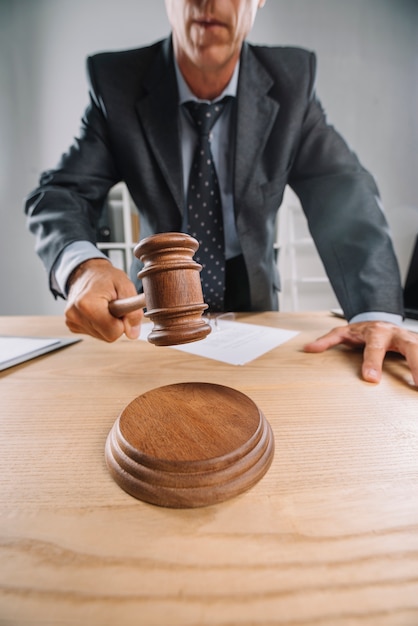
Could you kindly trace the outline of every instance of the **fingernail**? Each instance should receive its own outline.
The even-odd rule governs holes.
[[[366,375],[368,379],[374,380],[378,381],[379,377],[377,370],[373,369],[369,369],[366,371]]]
[[[130,328],[130,332],[129,334],[131,338],[135,339],[139,337],[140,333],[140,325],[136,326],[131,326]]]

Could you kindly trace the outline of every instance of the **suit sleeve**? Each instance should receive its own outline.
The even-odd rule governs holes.
[[[41,175],[38,187],[26,198],[25,205],[29,228],[36,238],[36,251],[43,262],[50,277],[50,287],[55,295],[60,295],[51,282],[51,270],[56,260],[66,246],[77,241],[87,241],[96,244],[96,227],[109,189],[120,180],[118,169],[113,159],[107,131],[106,112],[95,85],[92,60],[88,59],[88,74],[90,82],[90,103],[82,119],[79,136],[65,154],[63,154],[56,168],[46,171]]]
[[[399,271],[388,227],[374,179],[362,166],[341,136],[327,123],[325,114],[315,94],[315,56],[311,53],[309,91],[298,149],[290,173],[289,183],[299,197],[308,221],[309,228],[333,288],[347,318],[370,311],[382,311],[402,315],[402,297]]]

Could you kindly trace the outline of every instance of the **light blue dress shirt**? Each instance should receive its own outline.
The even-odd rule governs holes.
[[[233,182],[233,167],[234,157],[231,147],[232,143],[231,139],[233,107],[234,102],[230,100],[210,132],[211,149],[217,173],[221,196],[225,239],[225,254],[227,259],[240,255],[242,252],[237,234],[234,213]],[[182,106],[186,101],[210,102],[206,100],[199,100],[190,90],[176,64],[176,71],[179,94],[179,118],[182,143],[183,180],[184,190],[188,189],[189,176],[198,137],[193,120],[187,110]],[[226,96],[236,97],[239,71],[239,64],[237,64],[230,82],[222,93],[213,102],[221,100]],[[187,220],[187,209],[185,196],[182,228],[186,232]]]

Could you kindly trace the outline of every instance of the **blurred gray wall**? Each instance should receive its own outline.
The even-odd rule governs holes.
[[[0,0],[0,285],[0,314],[60,314],[64,303],[54,301],[47,288],[47,277],[33,250],[35,241],[27,232],[22,208],[24,196],[36,186],[40,171],[54,166],[78,131],[80,118],[87,103],[87,87],[84,66],[86,56],[97,51],[134,47],[149,43],[169,33],[163,0]],[[418,228],[418,0],[267,0],[266,5],[259,13],[249,40],[258,43],[304,46],[317,52],[319,66],[317,89],[331,123],[336,126],[376,178],[393,234],[401,269],[404,275],[414,237]]]

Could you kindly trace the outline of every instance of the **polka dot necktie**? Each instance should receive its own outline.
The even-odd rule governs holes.
[[[210,145],[210,133],[211,129],[222,112],[227,99],[211,104],[191,101],[184,104],[193,119],[199,136],[190,173],[187,201],[188,219],[188,233],[199,241],[199,248],[195,256],[196,261],[202,265],[201,280],[204,299],[211,312],[222,311],[224,306],[225,276],[225,253],[222,208],[218,181]]]

